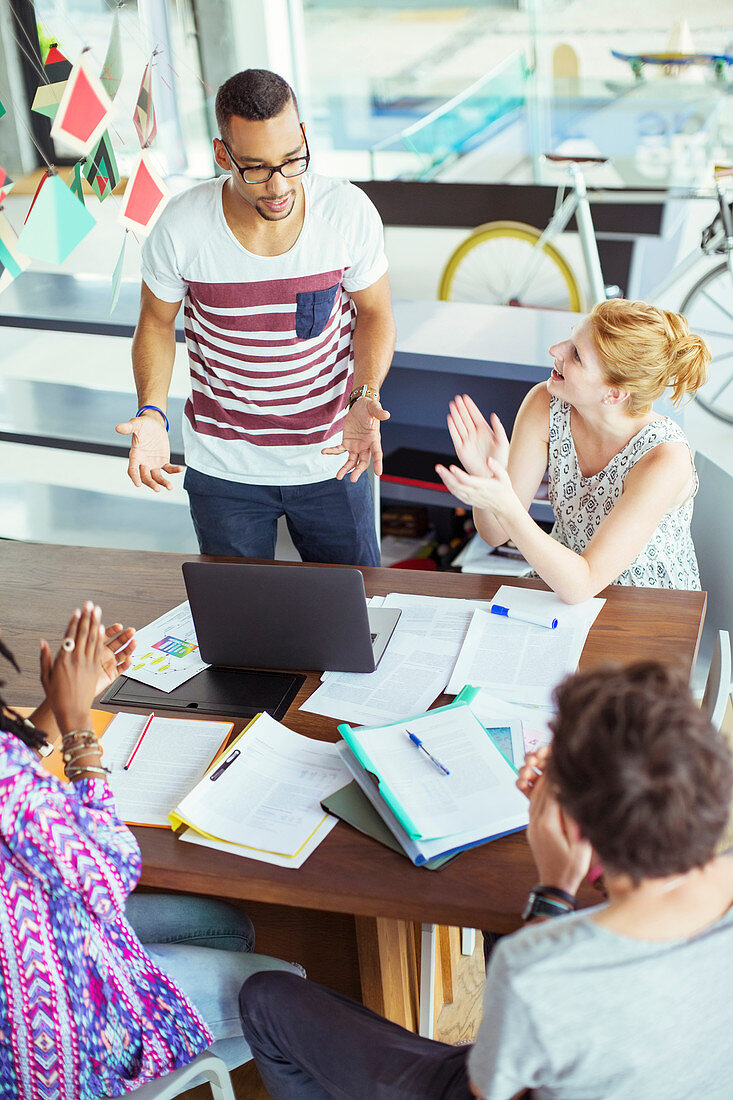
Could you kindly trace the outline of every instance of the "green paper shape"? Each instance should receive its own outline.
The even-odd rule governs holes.
[[[18,250],[33,258],[47,262],[61,264],[97,223],[85,207],[56,174],[48,177],[38,193],[18,240]]]
[[[119,9],[115,9],[113,23],[106,55],[101,74],[100,80],[112,101],[119,88],[124,70],[120,36]]]
[[[71,192],[76,195],[77,199],[85,206],[81,173],[82,162],[80,161],[74,165],[72,178],[68,185]]]
[[[6,110],[2,102],[0,100],[0,118],[4,117],[3,116],[6,112]]]
[[[105,131],[84,162],[84,175],[101,202],[110,195],[119,182],[120,176],[109,132]]]

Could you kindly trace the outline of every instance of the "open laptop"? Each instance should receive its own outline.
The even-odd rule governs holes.
[[[399,609],[367,607],[362,575],[358,569],[297,565],[289,566],[230,563],[184,562],[182,569],[202,659],[212,665],[287,670],[370,672],[376,668],[400,616]]]

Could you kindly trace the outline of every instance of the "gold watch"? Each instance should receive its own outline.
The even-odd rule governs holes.
[[[362,397],[369,397],[377,401],[379,400],[379,391],[364,383],[363,385],[352,390],[347,402],[347,411],[349,411],[355,402]]]

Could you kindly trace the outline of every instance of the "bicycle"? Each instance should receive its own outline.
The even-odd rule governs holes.
[[[558,189],[554,212],[544,231],[523,222],[503,221],[485,223],[472,232],[451,255],[441,277],[438,295],[440,299],[488,304],[583,311],[594,303],[622,294],[618,287],[605,286],[582,165],[607,163],[607,158],[546,155],[545,159],[555,164],[567,163],[571,182],[571,192],[565,197],[565,184]],[[711,345],[713,360],[708,382],[694,395],[700,406],[719,419],[733,425],[733,405],[727,407],[723,400],[729,388],[733,394],[733,214],[720,178],[731,173],[729,169],[716,169],[715,190],[719,212],[702,232],[700,245],[674,267],[670,274],[646,296],[652,301],[660,299],[673,285],[686,279],[703,257],[725,257],[699,277],[682,299],[679,311],[686,316],[692,329],[705,337]],[[575,215],[591,302],[585,301],[577,275],[554,242]],[[684,197],[703,197],[704,192],[689,191]]]

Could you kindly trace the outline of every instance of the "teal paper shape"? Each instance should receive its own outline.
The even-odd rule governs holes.
[[[81,175],[82,162],[80,161],[73,166],[73,174],[68,186],[71,191],[83,205],[85,205],[83,193],[83,187]]]
[[[61,264],[96,224],[95,219],[57,175],[48,176],[38,194],[19,237],[17,245],[18,251],[33,258],[47,262]]]
[[[0,100],[0,118],[2,118],[6,112],[6,110],[2,102]]]

